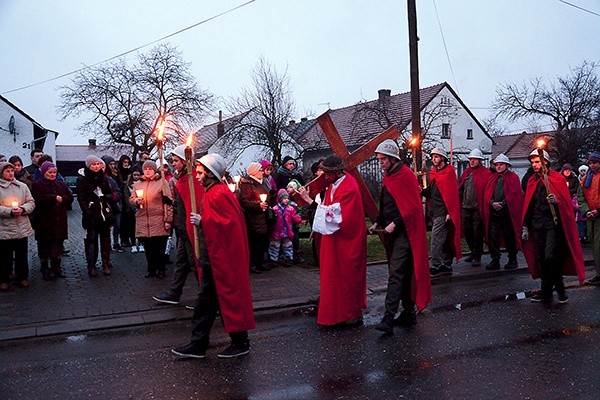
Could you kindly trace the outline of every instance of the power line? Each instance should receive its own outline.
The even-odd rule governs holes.
[[[11,93],[23,90],[57,80],[93,67],[122,57],[126,55],[156,43],[177,35],[222,16],[241,8],[255,1],[256,0],[249,0],[249,1],[201,21],[163,37],[137,47],[104,60],[88,66],[42,81],[13,89],[3,92],[2,95]]]
[[[433,0],[433,3],[437,20],[443,44],[445,51],[446,56],[449,66],[454,83],[454,86],[456,90],[457,94],[461,95],[460,94],[460,93],[451,62],[448,51],[445,39],[443,32],[442,27],[437,9],[436,2],[437,1]]]
[[[564,0],[557,0],[562,3],[570,6],[580,10],[591,14],[596,16],[600,16],[600,14],[599,14],[595,12],[576,5]]]

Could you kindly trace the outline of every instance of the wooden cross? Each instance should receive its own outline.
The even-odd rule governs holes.
[[[386,139],[391,139],[396,140],[401,135],[397,128],[393,126],[385,130],[357,149],[352,153],[350,153],[340,136],[328,112],[326,112],[316,119],[319,124],[334,153],[343,159],[345,166],[345,171],[353,176],[356,180],[359,186],[361,193],[365,210],[372,222],[375,221],[379,213],[378,206],[369,191],[367,186],[358,170],[358,165],[371,157],[379,144]],[[327,183],[323,174],[306,185],[309,189],[309,193],[313,198],[319,193],[327,187]]]

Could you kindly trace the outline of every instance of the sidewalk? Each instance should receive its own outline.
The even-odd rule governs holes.
[[[88,276],[83,254],[83,241],[84,233],[80,221],[80,212],[76,204],[69,217],[70,239],[64,244],[72,253],[63,259],[63,267],[67,278],[46,282],[41,279],[35,241],[30,237],[30,289],[19,289],[11,285],[10,292],[0,294],[0,341],[50,335],[82,332],[91,330],[112,328],[191,318],[191,311],[186,309],[182,304],[194,304],[197,284],[193,276],[189,277],[179,306],[162,305],[154,301],[151,296],[167,291],[174,265],[167,265],[167,279],[145,278],[146,264],[144,253],[112,253],[111,258],[114,268],[111,276],[105,277],[101,274],[92,280]],[[259,275],[251,275],[254,309],[258,311],[305,305],[316,302],[319,291],[319,271],[298,266],[279,267]],[[523,256],[519,253],[519,268],[511,271],[488,271],[482,267],[474,268],[463,261],[454,266],[453,276],[436,277],[432,281],[433,285],[452,281],[478,279],[516,273],[528,273]],[[385,291],[387,283],[387,265],[383,263],[369,264],[367,271],[367,288],[370,293]],[[592,264],[591,249],[587,245],[583,250],[588,276],[594,274],[589,270]],[[176,258],[172,249],[171,259]],[[490,257],[484,256],[484,264]]]

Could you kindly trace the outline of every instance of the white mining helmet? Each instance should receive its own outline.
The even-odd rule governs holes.
[[[186,160],[185,154],[185,150],[187,146],[186,147],[185,143],[174,148],[171,152],[172,155],[176,155],[178,157],[183,160]],[[194,151],[192,147],[192,151],[191,156],[193,160],[194,157]]]
[[[432,149],[431,154],[432,155],[438,155],[445,158],[447,160],[449,159],[445,150],[441,148],[436,147]]]
[[[529,154],[528,159],[528,160],[532,160],[530,159],[534,157],[539,157],[538,149],[535,149]],[[551,162],[548,152],[545,150],[543,150],[543,155],[544,159],[548,162]]]
[[[581,165],[578,169],[579,173],[582,174],[587,173],[587,172],[589,169],[590,168],[586,165]]]
[[[399,149],[398,145],[394,141],[390,139],[386,139],[378,145],[374,153],[378,153],[382,154],[398,159],[400,159],[399,153]]]
[[[505,155],[501,153],[495,158],[493,162],[494,164],[499,163],[503,163],[508,165],[511,166],[511,164],[509,158]]]
[[[469,159],[473,159],[471,158],[483,160],[485,159],[482,152],[479,148],[474,148],[476,149],[471,150],[467,157]]]
[[[222,179],[227,167],[225,159],[220,155],[216,153],[211,153],[203,156],[197,161],[203,165],[213,173],[218,180]]]

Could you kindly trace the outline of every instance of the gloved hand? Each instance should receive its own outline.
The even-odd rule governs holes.
[[[529,232],[528,227],[524,226],[523,225],[522,232],[522,237],[521,235],[522,240],[528,240],[529,238]]]
[[[557,204],[557,200],[555,195],[551,193],[551,194],[548,195],[547,198],[548,203],[553,204]]]
[[[493,202],[492,205],[493,209],[497,211],[500,211],[503,207],[501,202]]]

